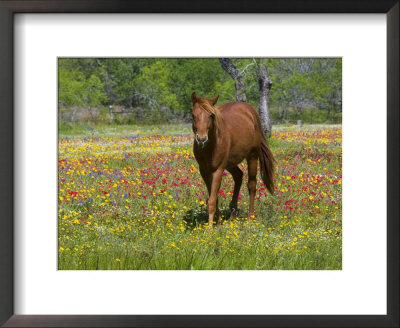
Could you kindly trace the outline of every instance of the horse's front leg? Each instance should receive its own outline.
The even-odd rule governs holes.
[[[219,190],[220,188],[222,177],[223,169],[218,169],[212,173],[211,190],[209,197],[208,204],[207,204],[209,216],[209,226],[212,227],[213,225],[214,217],[216,216],[217,221],[217,225],[219,223],[218,212],[218,203],[217,199]]]
[[[212,178],[211,173],[207,171],[207,170],[201,167],[200,168],[200,172],[203,179],[206,185],[208,193],[208,197],[210,195],[211,189],[211,182]]]

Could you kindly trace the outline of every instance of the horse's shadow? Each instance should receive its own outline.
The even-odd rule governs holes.
[[[186,228],[192,229],[208,223],[208,212],[206,206],[201,206],[194,209],[189,209],[184,215],[183,220],[186,224]],[[239,216],[240,212],[239,210],[232,211],[230,208],[219,209],[220,224],[226,221]]]

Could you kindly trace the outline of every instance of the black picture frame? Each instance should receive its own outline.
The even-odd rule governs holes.
[[[254,327],[399,327],[399,160],[399,0],[394,0],[255,0],[203,0],[198,2],[179,0],[139,0],[135,1],[123,0],[97,0],[87,1],[65,0],[40,0],[36,1],[0,0],[0,150],[0,206],[1,210],[0,221],[0,324],[6,327],[154,327],[168,326],[185,327],[211,326]],[[14,215],[14,167],[13,72],[13,16],[17,13],[385,13],[387,17],[387,243],[387,315],[295,315],[291,316],[271,315],[241,316],[209,315],[161,315],[157,316],[127,315],[108,316],[96,315],[14,315],[13,225]]]

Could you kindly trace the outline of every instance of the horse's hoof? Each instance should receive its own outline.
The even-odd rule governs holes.
[[[240,216],[240,212],[239,209],[235,208],[231,208],[230,211],[230,217],[235,217]]]

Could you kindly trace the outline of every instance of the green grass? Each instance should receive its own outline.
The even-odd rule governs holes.
[[[230,174],[224,175],[219,198],[219,208],[224,221],[222,225],[209,229],[206,224],[207,216],[205,205],[207,194],[191,150],[192,144],[190,125],[139,126],[99,126],[91,128],[81,126],[60,126],[59,159],[59,270],[129,269],[138,270],[202,269],[211,270],[237,269],[262,270],[338,270],[342,269],[341,160],[341,126],[275,127],[270,144],[277,161],[275,180],[276,191],[274,196],[267,194],[259,180],[256,198],[256,218],[248,217],[247,167],[242,165],[245,176],[240,195],[239,211],[232,216],[227,213],[233,184]]]
[[[62,139],[66,137],[78,138],[105,137],[124,137],[138,135],[144,136],[159,135],[173,135],[181,133],[191,133],[191,124],[169,125],[168,124],[162,125],[149,125],[145,126],[131,125],[93,125],[77,123],[73,124],[69,123],[61,123],[59,126],[59,138]]]

